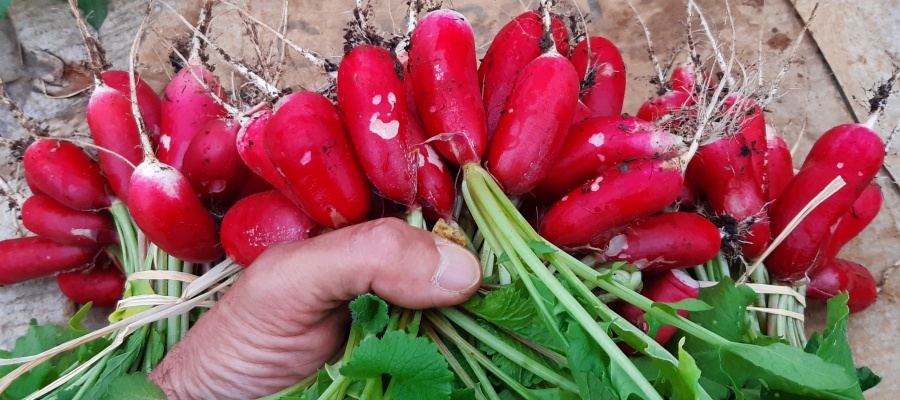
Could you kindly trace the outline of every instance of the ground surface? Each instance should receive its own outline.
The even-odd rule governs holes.
[[[795,166],[799,164],[813,140],[830,127],[864,117],[865,90],[889,74],[891,60],[897,61],[900,43],[900,14],[890,0],[869,1],[822,0],[812,37],[807,36],[798,47],[796,59],[782,86],[781,97],[773,104],[765,118],[792,143],[798,143]],[[84,52],[69,10],[58,0],[15,1],[8,17],[0,21],[0,77],[9,84],[10,94],[29,115],[46,122],[54,136],[85,136],[84,108],[87,97],[75,93],[84,86],[70,62],[84,60]],[[796,6],[788,0],[732,0],[736,49],[749,64],[761,56],[767,61],[763,77],[772,80],[793,46],[813,1],[796,0]],[[872,308],[851,318],[850,337],[858,361],[885,377],[885,383],[868,394],[870,398],[889,399],[900,390],[900,353],[895,347],[900,311],[896,301],[900,288],[900,275],[886,277],[878,302]],[[646,39],[630,8],[621,0],[578,1],[579,8],[590,16],[590,32],[612,39],[621,49],[630,75],[625,111],[633,112],[655,90],[649,81],[655,74],[647,55]],[[891,149],[879,182],[883,187],[886,206],[874,224],[844,250],[843,256],[868,266],[877,278],[900,259],[900,192],[891,175],[900,165],[896,149]],[[13,339],[24,332],[32,317],[42,322],[63,322],[76,308],[59,294],[53,278],[0,288],[0,348],[10,348]],[[349,1],[327,2],[305,0],[289,2],[288,33],[295,42],[336,58],[341,54],[341,32],[353,4]],[[158,5],[153,15],[152,26],[140,49],[138,71],[159,92],[171,73],[167,56],[170,41],[187,31],[170,12]],[[650,29],[657,52],[663,61],[684,45],[685,8],[681,2],[632,1]],[[145,8],[139,2],[111,0],[109,17],[99,33],[115,68],[126,69],[128,50]],[[453,5],[471,20],[482,55],[492,34],[527,5],[513,1],[469,1],[453,1]],[[259,59],[235,13],[223,4],[215,7],[211,38],[229,52],[253,64]],[[325,78],[297,56],[289,55],[282,87],[318,88]],[[403,30],[405,6],[396,0],[377,2],[375,23],[385,30]],[[712,28],[723,41],[733,38],[722,1],[700,1],[707,10]],[[275,26],[281,19],[281,1],[253,0],[250,11]],[[17,188],[18,164],[5,149],[0,149],[0,174],[12,186]],[[11,210],[0,214],[0,239],[17,235],[17,213]],[[900,116],[900,99],[890,101],[890,113],[878,130],[887,136]],[[15,138],[24,135],[8,114],[0,111],[0,134]],[[174,6],[191,21],[200,9],[197,1],[183,1]],[[215,72],[228,83],[239,79],[214,55],[211,62],[220,66]],[[813,306],[808,316],[808,327],[820,328],[824,319],[821,308]],[[261,34],[263,59],[272,46],[268,35]],[[94,323],[102,323],[103,311],[96,313]]]

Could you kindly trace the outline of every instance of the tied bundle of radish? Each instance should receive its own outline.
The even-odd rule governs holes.
[[[226,52],[211,39],[212,5],[205,1],[196,26],[176,15],[191,31],[191,53],[172,52],[181,61],[161,100],[133,72],[106,71],[103,55],[79,18],[96,81],[86,112],[100,164],[73,143],[43,138],[25,153],[26,178],[35,195],[23,204],[23,225],[40,236],[0,241],[0,254],[13,254],[0,269],[2,285],[55,273],[61,290],[76,301],[116,307],[110,326],[90,334],[71,328],[80,338],[45,353],[47,358],[77,347],[78,355],[54,364],[60,378],[9,392],[99,399],[125,373],[147,374],[188,330],[206,307],[267,249],[279,243],[310,239],[378,217],[397,216],[475,251],[483,267],[482,288],[461,306],[410,312],[369,294],[351,302],[352,320],[343,354],[317,373],[268,398],[378,399],[383,398],[569,398],[724,399],[745,396],[859,399],[878,377],[853,365],[846,340],[846,314],[864,309],[875,300],[875,282],[862,266],[837,257],[841,248],[875,218],[883,197],[872,181],[881,160],[875,157],[880,141],[865,125],[845,125],[828,132],[818,141],[796,177],[787,144],[763,119],[770,98],[730,75],[735,68],[708,32],[714,57],[704,62],[689,30],[690,60],[653,79],[660,87],[633,117],[623,113],[626,86],[625,59],[611,40],[585,34],[587,28],[547,0],[515,17],[495,35],[479,65],[474,29],[462,13],[411,0],[406,31],[384,39],[372,22],[372,5],[358,1],[346,29],[344,53],[339,65],[287,39],[287,9],[277,30],[237,5],[222,1],[248,25],[250,40],[261,50],[258,27],[292,50],[316,67],[327,82],[320,90],[279,88],[282,65],[252,66]],[[829,329],[807,347],[802,322],[804,294],[829,302]],[[257,91],[255,97],[221,84],[201,53],[210,48]],[[0,393],[11,387],[36,364],[28,363],[0,377]],[[826,199],[821,190],[838,175],[848,184]],[[709,25],[690,0],[687,25]],[[143,374],[121,395],[149,393]],[[808,275],[809,286],[788,287]],[[146,19],[132,48],[132,64]],[[257,59],[285,59],[282,52]],[[0,365],[30,362],[20,357]]]

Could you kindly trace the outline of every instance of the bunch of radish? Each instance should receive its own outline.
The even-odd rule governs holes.
[[[516,15],[495,37],[479,65],[474,35],[467,18],[444,8],[426,13],[406,36],[394,40],[351,40],[336,72],[330,62],[320,63],[336,78],[335,92],[281,91],[261,83],[270,97],[245,109],[237,109],[200,54],[203,28],[196,28],[193,48],[160,97],[131,72],[99,70],[86,112],[99,163],[70,141],[37,139],[25,152],[25,174],[33,195],[22,207],[23,224],[38,236],[0,241],[0,285],[56,274],[61,288],[72,300],[111,306],[122,294],[126,276],[141,270],[145,260],[172,257],[168,268],[228,260],[247,268],[267,248],[288,241],[304,240],[374,218],[397,215],[422,228],[443,222],[464,232],[485,263],[485,286],[506,285],[531,273],[553,291],[558,279],[584,279],[584,294],[599,287],[620,300],[607,307],[597,302],[591,312],[567,309],[583,325],[601,318],[614,325],[620,345],[591,332],[605,351],[651,352],[676,334],[675,324],[689,314],[683,309],[651,338],[634,334],[633,329],[649,332],[647,304],[696,299],[705,277],[695,268],[724,257],[734,266],[763,261],[774,283],[803,285],[810,299],[824,300],[849,291],[851,311],[863,310],[875,301],[875,281],[864,267],[836,257],[841,248],[874,220],[883,199],[873,179],[883,160],[884,146],[869,124],[840,125],[819,138],[796,175],[788,145],[765,121],[762,98],[729,90],[729,83],[693,61],[676,67],[662,89],[633,115],[623,114],[626,78],[623,58],[613,43],[599,36],[573,37],[546,1],[540,11]],[[824,200],[814,199],[838,176],[846,185]],[[565,293],[554,292],[561,304],[578,304]],[[810,202],[816,207],[798,223],[795,219]],[[518,241],[547,250],[529,254]],[[597,270],[610,274],[610,282],[595,277]],[[628,296],[636,288],[645,304]],[[564,291],[582,287],[570,281]]]

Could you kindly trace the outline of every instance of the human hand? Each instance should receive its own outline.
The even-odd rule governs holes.
[[[312,374],[336,353],[345,342],[350,317],[347,303],[362,294],[373,292],[392,304],[411,309],[419,309],[455,305],[468,299],[478,288],[481,278],[480,263],[470,251],[445,239],[391,217],[346,228],[309,240],[275,246],[264,253],[247,269],[236,283],[169,353],[148,378],[164,390],[169,399],[256,398],[277,392]]]

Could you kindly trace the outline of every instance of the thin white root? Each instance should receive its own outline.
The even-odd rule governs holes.
[[[137,51],[145,30],[147,28],[152,8],[152,0],[148,5],[147,11],[135,35],[131,49],[129,59],[129,76],[130,96],[132,113],[137,126],[144,154],[144,160],[147,161],[156,159],[140,110],[136,92],[135,71],[135,61],[137,57]]]
[[[734,80],[730,75],[731,67],[722,54],[716,39],[711,30],[711,28],[702,11],[694,0],[688,0],[688,6],[692,7],[696,10],[699,17],[699,20],[705,34],[710,41],[711,49],[715,53],[715,58],[719,66],[730,86],[734,86]]]
[[[311,50],[301,47],[292,41],[280,32],[258,19],[242,8],[226,0],[221,0],[222,3],[231,7],[252,21],[268,30],[274,35],[300,54],[314,65],[324,69],[330,75],[332,79],[336,79],[337,73],[337,68],[333,63]]]
[[[626,2],[634,13],[646,36],[647,46],[649,57],[657,72],[657,77],[660,87],[665,84],[666,80],[665,75],[667,74],[660,65],[660,63],[654,49],[650,31],[643,19],[631,1],[632,0],[626,0]]]
[[[14,116],[21,127],[25,129],[32,137],[44,137],[48,136],[48,132],[47,128],[36,122],[32,119],[25,115],[23,111],[18,106],[9,96],[6,90],[5,83],[1,78],[0,81],[0,100]]]
[[[173,12],[184,25],[193,31],[195,36],[203,40],[207,45],[218,53],[223,59],[243,76],[251,80],[257,87],[263,91],[271,98],[276,98],[282,93],[279,89],[251,70],[250,68],[235,60],[222,49],[213,42],[205,35],[192,25],[170,5],[164,1],[159,2]]]
[[[77,6],[78,0],[69,0],[68,2],[83,42],[88,59],[89,68],[94,76],[95,84],[102,82],[100,74],[106,67],[106,62],[99,48],[99,44],[89,31],[81,16],[80,11]]]

